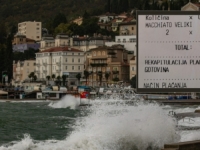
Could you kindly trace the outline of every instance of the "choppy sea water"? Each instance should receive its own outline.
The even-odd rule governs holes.
[[[26,101],[20,102],[0,102],[0,150],[64,150],[62,149],[69,150],[156,150],[162,148],[164,144],[172,143],[181,141],[200,140],[200,130],[181,130],[177,127],[181,125],[188,126],[200,126],[200,118],[193,118],[194,121],[178,120],[167,114],[172,110],[177,113],[186,112],[192,112],[200,107],[196,106],[166,106],[155,103],[149,103],[141,101],[106,100],[99,100],[91,101],[92,106],[88,107],[78,107],[80,100],[70,96],[66,96],[61,100],[56,102],[46,101],[41,102],[35,101],[30,102]]]

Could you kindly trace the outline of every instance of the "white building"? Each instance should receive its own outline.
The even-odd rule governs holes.
[[[74,48],[66,47],[55,47],[36,53],[36,74],[38,78],[42,79],[46,79],[47,76],[53,77],[52,76],[54,73],[55,77],[59,76],[62,77],[62,75],[67,75],[68,77],[67,81],[69,86],[77,83],[77,80],[76,75],[79,73],[83,74],[82,73],[84,69],[84,52],[80,50]]]
[[[40,22],[33,21],[35,22],[27,21],[25,21],[27,22],[22,22],[18,24],[18,33],[20,33],[24,35],[28,38],[33,39],[36,41],[40,41],[42,36],[42,23]]]
[[[116,36],[115,38],[115,42],[106,42],[105,44],[106,46],[110,46],[118,44],[124,45],[124,48],[129,51],[132,51],[135,56],[136,54],[136,42],[137,44],[136,39],[136,35],[124,35],[122,36]]]
[[[99,35],[95,35],[92,37],[90,37],[86,35],[81,37],[82,36],[76,36],[70,37],[66,34],[58,34],[55,39],[51,36],[49,36],[43,37],[40,43],[41,47],[40,46],[40,51],[43,51],[50,48],[57,47],[63,47],[68,46],[72,47],[76,49],[78,49],[85,52],[91,49],[96,48],[100,46],[104,46],[105,44],[105,42],[111,41],[111,37]]]
[[[40,51],[43,51],[47,49],[55,47],[55,40],[53,36],[46,36],[41,38],[43,39],[40,41]]]

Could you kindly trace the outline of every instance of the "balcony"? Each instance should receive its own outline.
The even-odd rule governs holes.
[[[45,62],[43,62],[43,66],[47,66],[47,63]]]
[[[118,74],[120,72],[116,70],[113,70],[112,73],[114,74]]]
[[[93,67],[103,66],[107,66],[107,62],[93,62],[89,64]]]
[[[61,65],[61,62],[56,62],[56,65],[59,66]]]
[[[57,69],[56,72],[59,72],[57,73],[61,72],[61,69]]]
[[[38,70],[36,70],[35,73],[38,74],[41,72]]]
[[[37,65],[35,66],[40,67],[40,64],[38,63],[35,64]]]

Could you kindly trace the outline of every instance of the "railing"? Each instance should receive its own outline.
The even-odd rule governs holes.
[[[43,62],[43,66],[47,66],[47,63],[45,62]]]
[[[59,65],[57,66],[61,65],[61,62],[56,62],[56,65]]]
[[[93,62],[89,64],[94,67],[95,66],[106,66],[108,64],[105,62],[101,62],[95,63],[97,62]]]
[[[37,65],[35,66],[40,67],[40,64],[38,63],[35,64]]]
[[[38,70],[36,71],[34,72],[38,74],[41,72]]]

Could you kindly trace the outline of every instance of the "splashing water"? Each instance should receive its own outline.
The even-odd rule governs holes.
[[[1,146],[0,150],[24,150],[28,149],[35,150],[61,150],[65,149],[70,150],[104,150],[102,149],[111,150],[144,150],[149,149],[156,150],[162,148],[164,144],[174,142],[178,142],[180,138],[176,132],[176,124],[173,118],[169,117],[164,111],[158,104],[152,103],[145,104],[141,102],[133,105],[128,105],[120,101],[115,103],[107,101],[109,103],[101,103],[95,104],[94,101],[92,106],[88,107],[84,110],[88,114],[84,117],[78,118],[73,126],[72,125],[73,131],[66,138],[65,140],[57,141],[59,140],[36,141],[32,140],[30,136],[27,136],[19,142],[14,143],[9,146]],[[51,107],[58,108],[64,108],[71,105],[67,104],[64,106],[66,99],[69,100],[77,100],[70,97],[65,97],[67,98],[57,103],[49,104]]]
[[[56,102],[53,102],[48,105],[49,106],[53,108],[66,108],[68,107],[72,109],[76,109],[80,104],[80,100],[77,98],[71,95],[67,95],[65,96],[60,100]]]

